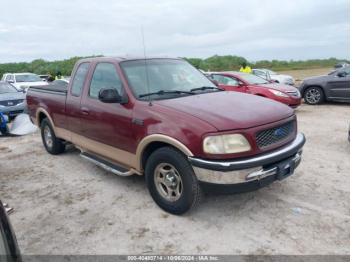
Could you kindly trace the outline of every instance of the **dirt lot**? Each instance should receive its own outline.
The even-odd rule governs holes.
[[[154,253],[173,254],[233,254],[350,254],[350,145],[347,141],[346,134],[350,119],[350,104],[329,104],[315,107],[304,105],[297,110],[300,130],[306,134],[307,142],[304,152],[304,160],[294,176],[255,192],[236,195],[222,196],[215,195],[207,196],[198,208],[185,216],[180,217],[167,214],[158,208],[149,195],[142,177],[134,177],[122,178],[107,172],[80,158],[78,152],[72,148],[65,154],[58,156],[51,156],[44,151],[38,133],[24,137],[0,138],[0,188],[1,198],[16,209],[11,217],[23,254],[133,254],[137,253],[150,254]]]

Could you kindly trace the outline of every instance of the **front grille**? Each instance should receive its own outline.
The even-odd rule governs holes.
[[[256,135],[256,142],[258,146],[260,149],[274,144],[283,140],[287,138],[292,134],[294,133],[294,121],[292,121],[285,124],[269,129],[261,131],[259,131]]]
[[[23,102],[25,100],[21,99],[16,99],[18,100],[10,100],[4,101],[0,101],[0,105],[5,106],[14,106],[19,104]]]

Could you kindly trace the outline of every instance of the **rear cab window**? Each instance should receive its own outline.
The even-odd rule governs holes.
[[[71,94],[78,97],[81,95],[84,84],[86,77],[87,74],[89,70],[90,64],[89,62],[83,62],[85,63],[81,63],[76,71],[76,72],[73,79],[71,89]]]

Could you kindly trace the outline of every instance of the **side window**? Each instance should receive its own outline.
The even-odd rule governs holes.
[[[71,90],[71,94],[75,96],[80,96],[82,91],[85,79],[88,72],[90,63],[84,63],[80,64],[75,74],[72,84]]]
[[[347,67],[346,67],[344,71],[346,72],[347,76],[350,76],[350,66],[349,66]]]
[[[213,75],[213,79],[219,82],[220,84],[234,86],[238,86],[238,81],[235,79],[230,77],[219,75]]]
[[[103,62],[105,63],[98,63],[94,71],[90,86],[89,92],[89,96],[93,98],[98,98],[98,95],[101,89],[106,88],[112,88],[117,90],[120,95],[122,92],[122,84],[119,77],[118,73],[117,73],[115,65],[111,63],[107,63]]]
[[[238,81],[234,78],[228,77],[224,77],[224,81],[226,82],[226,85],[233,86],[238,86]]]
[[[14,81],[14,76],[10,74],[8,76],[7,74],[6,81]]]
[[[215,80],[221,84],[223,84],[222,76],[220,75],[211,75],[211,78]]]

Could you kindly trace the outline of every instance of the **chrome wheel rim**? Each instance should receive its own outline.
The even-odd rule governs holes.
[[[47,147],[52,148],[53,142],[51,131],[49,127],[47,126],[45,126],[44,131],[44,137],[45,143]]]
[[[156,188],[158,192],[162,197],[168,201],[173,202],[177,201],[181,196],[183,192],[183,183],[180,175],[176,169],[175,167],[170,164],[166,163],[160,163],[155,169],[154,176],[154,180]]]
[[[311,104],[315,104],[319,102],[321,97],[321,94],[319,90],[314,88],[309,89],[306,93],[306,96],[305,97],[308,103],[309,102]]]

